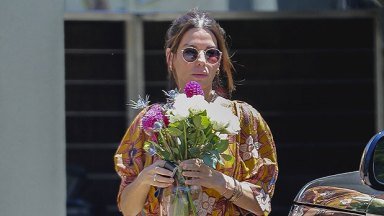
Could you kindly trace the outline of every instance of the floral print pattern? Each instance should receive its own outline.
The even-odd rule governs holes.
[[[252,158],[258,158],[258,150],[260,147],[260,143],[256,142],[254,142],[254,140],[252,136],[249,136],[246,140],[245,144],[241,144],[240,146],[240,150],[242,153],[241,157],[242,157],[243,160],[248,160]]]
[[[212,213],[213,207],[215,203],[216,200],[215,197],[211,197],[206,193],[202,192],[204,193],[200,193],[199,199],[194,201],[194,203],[196,207],[197,212],[199,216],[205,216]]]
[[[271,199],[269,195],[264,192],[264,190],[262,190],[258,193],[260,194],[256,196],[256,198],[259,203],[262,210],[265,211],[270,212],[271,210]]]

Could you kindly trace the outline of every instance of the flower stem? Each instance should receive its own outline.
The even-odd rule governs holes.
[[[212,140],[212,139],[215,134],[213,133],[212,132],[212,128],[213,127],[209,126],[207,132],[208,133],[207,140]]]
[[[191,206],[193,215],[196,216],[196,209],[191,196],[191,192],[189,190],[187,191],[188,201]]]
[[[195,126],[196,131],[195,132],[195,141],[194,146],[197,146],[198,136],[199,138],[199,133],[201,130]]]
[[[178,180],[176,182],[177,188],[183,187],[182,191],[180,191],[181,198],[186,191],[187,197],[188,206],[190,206],[193,214],[195,216],[197,215],[196,208],[193,202],[192,195],[191,196],[190,186],[185,185],[185,177],[183,176],[182,175],[180,171],[178,171],[177,178]],[[176,191],[179,192],[179,190]],[[177,195],[176,196],[177,198]],[[188,209],[189,211],[189,208]]]
[[[167,151],[169,152],[171,157],[170,160],[173,160],[174,158],[174,154],[172,150],[167,142],[167,138],[166,140],[162,132],[163,131],[159,131],[159,134],[163,142],[165,147],[166,147]]]
[[[186,126],[184,120],[183,122],[184,137],[184,144],[185,154],[185,158],[183,159],[187,159],[188,153],[187,141],[186,132]]]

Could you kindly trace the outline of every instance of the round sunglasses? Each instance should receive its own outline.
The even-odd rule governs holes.
[[[205,50],[201,50],[200,51],[195,48],[191,47],[189,47],[182,50],[181,49],[182,55],[185,61],[191,63],[197,60],[201,51],[203,51],[206,61],[211,64],[215,64],[219,62],[221,58],[222,52],[219,50],[215,48],[209,48]]]

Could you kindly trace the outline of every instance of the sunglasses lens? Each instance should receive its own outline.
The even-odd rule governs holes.
[[[206,58],[208,63],[213,64],[217,63],[220,59],[221,55],[220,51],[217,49],[210,49],[206,50]]]
[[[192,62],[196,60],[198,56],[198,51],[196,49],[190,48],[186,48],[185,50],[184,48],[183,54],[183,58],[188,62]]]
[[[205,52],[205,57],[207,62],[211,64],[215,64],[216,63],[220,60],[221,56],[221,52],[218,49],[214,48],[210,48],[212,49],[207,49]],[[188,62],[195,62],[199,55],[199,51],[197,49],[193,48],[187,48],[183,50],[183,58]]]

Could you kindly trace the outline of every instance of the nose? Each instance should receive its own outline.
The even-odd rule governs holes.
[[[206,63],[205,55],[204,50],[200,50],[198,54],[198,56],[197,61],[202,63]]]

